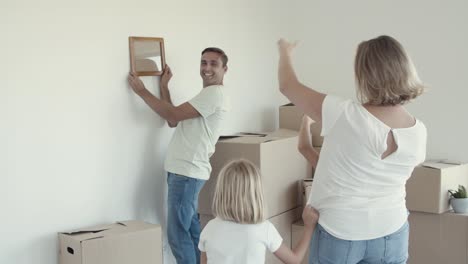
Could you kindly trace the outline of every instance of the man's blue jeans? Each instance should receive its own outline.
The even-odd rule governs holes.
[[[200,263],[200,254],[198,247],[200,232],[200,224],[198,214],[198,195],[206,180],[196,179],[168,172],[167,182],[168,186],[168,214],[167,231],[169,244],[178,264],[196,264]]]

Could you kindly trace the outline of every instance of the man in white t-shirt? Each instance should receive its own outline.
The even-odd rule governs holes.
[[[203,90],[191,100],[176,107],[172,103],[167,85],[173,75],[167,64],[160,79],[161,99],[157,98],[148,91],[140,79],[133,73],[129,74],[128,80],[135,93],[141,97],[150,108],[167,121],[170,127],[177,127],[169,146],[164,166],[168,174],[168,225],[167,230],[170,247],[178,263],[188,264],[200,262],[200,254],[198,247],[200,232],[200,225],[197,212],[198,200],[198,195],[205,182],[209,178],[211,171],[209,159],[215,150],[215,145],[220,135],[221,128],[228,109],[228,102],[223,84],[223,78],[227,70],[228,57],[220,48],[206,48],[202,53],[200,68],[200,72],[203,82]]]

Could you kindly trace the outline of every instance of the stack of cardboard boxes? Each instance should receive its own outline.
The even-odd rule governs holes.
[[[468,164],[457,164],[452,162],[440,161],[426,162],[420,166],[415,168],[411,177],[408,181],[406,186],[407,198],[407,207],[410,211],[409,220],[410,224],[409,259],[408,263],[411,264],[468,263],[468,214],[458,214],[451,212],[448,189],[457,189],[459,185],[468,186]]]
[[[240,134],[230,137],[223,137],[216,143],[216,150],[210,160],[212,171],[210,178],[205,184],[199,195],[199,210],[202,229],[209,220],[213,219],[212,208],[212,200],[219,171],[225,164],[234,159],[243,158],[253,162],[260,170],[263,182],[265,199],[267,206],[267,218],[277,229],[281,235],[285,244],[290,247],[295,245],[291,243],[292,236],[291,231],[292,224],[301,218],[303,201],[302,194],[302,180],[311,177],[310,167],[307,162],[297,149],[298,133],[302,116],[294,106],[281,106],[279,110],[279,117],[280,129],[272,133],[258,134]],[[281,263],[273,254],[267,253],[266,260],[267,264]]]
[[[284,127],[289,129],[298,130],[300,129],[301,124],[303,116],[303,113],[297,109],[297,107],[292,104],[287,104],[280,107],[279,113],[280,119],[280,127]],[[302,196],[303,206],[307,203],[313,181],[314,170],[309,163],[307,166],[307,173],[308,177],[301,182],[302,188]],[[320,153],[324,138],[320,136],[321,130],[321,123],[313,123],[311,127],[312,141],[313,147]],[[291,234],[292,246],[297,245],[301,238],[303,233],[304,225],[302,219],[299,219],[291,225]],[[308,263],[309,253],[308,249],[307,252],[302,262],[304,264]]]

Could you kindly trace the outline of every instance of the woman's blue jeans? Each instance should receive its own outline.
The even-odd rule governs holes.
[[[198,214],[198,194],[206,181],[172,173],[169,172],[167,177],[168,191],[168,216],[167,229],[168,241],[174,256],[178,264],[196,264],[200,263],[200,254],[198,247],[200,232],[200,224]]]
[[[309,263],[314,264],[378,264],[405,264],[408,258],[409,225],[407,221],[399,230],[387,236],[370,240],[361,240],[355,241],[339,239],[328,233],[321,225],[317,225],[313,235],[310,247]]]

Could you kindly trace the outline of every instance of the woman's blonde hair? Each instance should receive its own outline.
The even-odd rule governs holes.
[[[422,94],[424,87],[421,82],[414,66],[410,58],[400,43],[392,37],[386,36],[379,36],[379,37],[366,41],[361,42],[358,47],[355,59],[355,73],[358,99],[363,103],[367,103],[373,105],[392,105],[403,104],[413,99]]]
[[[248,160],[241,159],[232,161],[225,165],[221,170],[218,176],[213,201],[213,211],[215,216],[228,221],[232,221],[243,224],[255,224],[264,221],[265,212],[262,182],[260,174],[256,166]]]

